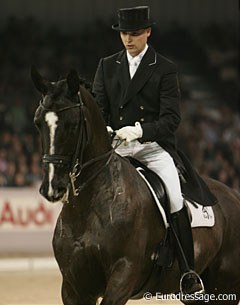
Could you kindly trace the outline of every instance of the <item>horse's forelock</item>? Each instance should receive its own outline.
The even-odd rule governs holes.
[[[49,94],[50,97],[55,100],[58,100],[61,95],[68,95],[68,90],[67,83],[66,79],[62,79],[52,84],[53,85]],[[79,79],[81,87],[85,89],[92,95],[92,83],[87,81],[83,78],[81,78]]]
[[[59,106],[62,106],[62,101],[61,97],[63,97],[67,96],[67,84],[65,79],[54,83],[53,82],[50,90],[49,90],[47,95],[48,97],[46,100],[46,107],[49,108],[53,107],[53,106],[58,104],[59,101]]]

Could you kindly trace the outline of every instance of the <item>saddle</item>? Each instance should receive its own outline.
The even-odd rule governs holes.
[[[148,167],[138,160],[130,156],[125,157],[128,159],[133,166],[137,169],[140,174],[144,176],[145,179],[149,184],[153,191],[156,195],[157,199],[160,203],[166,215],[167,221],[168,223],[170,220],[170,206],[165,187],[165,185],[162,179],[153,171],[148,168]]]
[[[212,193],[205,182],[193,168],[190,162],[184,154],[180,151],[178,151],[179,156],[180,156],[184,166],[184,169],[178,165],[176,166],[178,171],[181,187],[182,194],[184,199],[190,202],[194,205],[196,203],[203,206],[212,206],[217,203],[217,199]],[[140,172],[142,173],[148,182],[149,182],[161,203],[166,213],[170,213],[167,210],[166,196],[163,192],[165,189],[164,183],[160,177],[154,172],[141,162],[133,157],[126,157],[135,168],[141,168]]]
[[[199,177],[205,188],[209,193],[209,198],[207,204],[210,199],[214,200],[207,205],[204,201],[196,200],[198,196],[191,196],[191,192],[194,194],[189,188],[190,182],[186,188],[186,181],[182,174],[179,174],[180,181],[182,189],[183,196],[185,200],[185,204],[187,207],[189,215],[192,228],[197,227],[210,227],[214,225],[215,221],[214,215],[212,207],[215,204],[214,199],[214,195],[210,191],[204,181]],[[166,190],[164,181],[153,171],[143,164],[138,160],[132,157],[128,156],[124,157],[130,161],[130,162],[136,169],[145,181],[149,188],[162,215],[163,220],[167,229],[171,220],[170,205]],[[200,191],[203,192],[203,189]]]

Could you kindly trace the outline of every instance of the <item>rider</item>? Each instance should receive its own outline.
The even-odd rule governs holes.
[[[125,142],[117,148],[117,152],[123,156],[130,155],[142,162],[159,175],[165,183],[170,202],[173,227],[177,233],[181,246],[177,253],[180,270],[183,276],[181,281],[185,292],[193,293],[202,290],[200,277],[194,272],[194,255],[191,228],[181,191],[178,173],[175,164],[181,164],[181,160],[177,154],[175,142],[175,132],[181,120],[179,106],[180,92],[177,73],[175,64],[155,51],[147,42],[151,32],[151,27],[154,23],[150,19],[150,10],[148,6],[141,6],[130,8],[123,8],[118,11],[118,23],[111,27],[120,33],[121,40],[125,48],[120,52],[100,60],[93,84],[93,92],[106,122],[108,131],[116,130],[116,135]],[[184,253],[182,256],[181,247]]]

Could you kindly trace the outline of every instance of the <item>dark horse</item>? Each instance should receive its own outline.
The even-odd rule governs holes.
[[[130,298],[142,298],[146,290],[154,294],[159,293],[177,293],[179,289],[180,272],[175,258],[171,268],[165,270],[164,275],[160,277],[153,273],[154,258],[157,246],[165,237],[166,229],[148,188],[133,166],[125,159],[116,154],[111,145],[105,124],[92,95],[80,82],[77,71],[70,71],[66,79],[54,83],[43,79],[36,69],[32,68],[32,78],[36,88],[44,95],[35,114],[35,123],[40,132],[43,154],[44,176],[40,190],[41,194],[50,202],[65,201],[57,222],[53,239],[54,253],[63,277],[62,288],[62,297],[64,305],[95,305],[98,298],[102,298],[101,305],[125,305]],[[218,204],[213,207],[216,219],[215,227],[209,228],[193,228],[196,271],[200,274],[204,282],[206,292],[205,299],[195,299],[191,304],[206,304],[206,296],[214,293],[215,301],[209,297],[209,304],[238,304],[240,293],[240,195],[219,182],[206,178],[208,186],[218,199]],[[186,299],[181,302],[187,303]]]

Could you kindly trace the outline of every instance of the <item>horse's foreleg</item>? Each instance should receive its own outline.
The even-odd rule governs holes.
[[[137,275],[136,265],[135,267],[132,262],[125,258],[121,258],[116,262],[114,266],[108,282],[103,299],[100,305],[123,305],[127,303],[133,292],[136,281]]]

